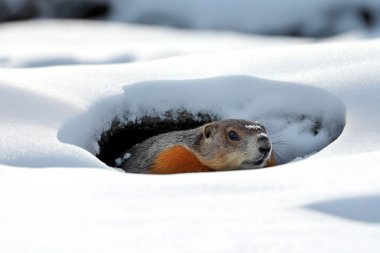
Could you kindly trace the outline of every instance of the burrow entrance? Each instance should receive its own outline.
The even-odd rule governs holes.
[[[111,124],[110,128],[102,133],[98,142],[99,146],[99,153],[95,156],[112,168],[121,166],[115,161],[119,158],[130,148],[134,145],[143,141],[153,136],[173,131],[192,129],[213,121],[221,120],[221,117],[208,113],[200,112],[196,114],[191,113],[184,110],[174,112],[168,111],[160,115],[146,115],[134,120],[126,120],[114,119]],[[284,137],[281,135],[279,140],[275,133],[269,133],[275,137],[272,141],[275,150],[276,160],[279,164],[287,163],[292,159],[299,157],[297,153],[299,148],[295,147],[296,143],[287,143],[287,154],[282,155],[280,151],[282,147]],[[296,117],[289,117],[288,124],[303,124],[308,121],[308,126],[306,132],[308,136],[316,137],[320,134],[323,124],[321,119],[311,119],[305,115],[300,115]],[[332,139],[328,142],[330,143],[336,139]]]
[[[206,113],[201,113],[193,114],[184,110],[176,111],[177,112],[168,111],[159,116],[152,116],[146,115],[138,119],[131,121],[122,121],[116,118],[112,121],[110,129],[102,133],[99,141],[98,142],[100,149],[96,157],[111,167],[117,167],[116,159],[123,155],[125,151],[132,147],[132,146],[145,140],[153,136],[164,133],[173,131],[193,129],[202,125],[219,119],[217,116]]]

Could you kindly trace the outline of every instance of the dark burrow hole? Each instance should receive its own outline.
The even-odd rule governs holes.
[[[97,155],[98,158],[109,166],[116,167],[115,160],[124,154],[125,151],[134,145],[141,142],[150,137],[160,134],[173,131],[184,130],[195,128],[212,121],[218,120],[217,116],[206,113],[200,113],[194,114],[184,111],[179,111],[175,112],[169,111],[162,115],[156,116],[150,116],[146,115],[133,121],[127,119],[123,120],[115,119],[112,122],[110,129],[102,133],[100,140],[98,142],[100,149]]]
[[[77,2],[73,1],[69,2],[62,1],[64,2],[60,2],[54,10],[54,16],[60,18],[72,18],[89,19],[93,19],[106,17],[109,13],[111,9],[110,3],[103,2],[85,1]]]

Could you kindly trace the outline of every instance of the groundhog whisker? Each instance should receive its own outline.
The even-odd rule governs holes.
[[[286,144],[290,142],[290,140],[284,140],[282,141],[273,141],[270,143],[275,144]]]
[[[280,132],[273,133],[271,134],[271,138],[276,138],[281,137],[287,135],[293,131],[293,129],[289,128],[288,129],[280,131]]]
[[[272,142],[283,141],[288,141],[290,137],[288,136],[274,137],[272,136],[270,137]]]
[[[291,139],[287,140],[281,141],[276,141],[272,142],[274,141],[271,142],[273,146],[282,146],[291,147],[298,146],[298,144],[293,140],[295,139],[290,140]]]
[[[280,158],[280,161],[283,162],[285,161],[284,157],[282,153],[275,149],[273,149],[273,152],[276,157]]]
[[[275,152],[280,154],[281,155],[285,153],[289,150],[289,147],[288,146],[284,147],[286,146],[275,146],[277,147],[273,147],[273,149]]]
[[[273,149],[274,154],[278,155],[280,158],[283,158],[283,156],[281,152],[277,149]]]

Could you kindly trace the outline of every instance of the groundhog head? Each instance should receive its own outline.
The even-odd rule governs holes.
[[[258,123],[244,120],[234,120],[226,120],[209,123],[205,125],[201,128],[202,141],[200,147],[200,158],[201,162],[209,167],[213,170],[253,169],[264,167],[266,166],[271,156],[272,150],[272,146],[270,141],[268,138],[265,127]]]

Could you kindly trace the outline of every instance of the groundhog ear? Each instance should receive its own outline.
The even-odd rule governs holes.
[[[211,137],[212,136],[212,132],[213,128],[211,124],[206,124],[203,128],[203,133],[205,138],[207,139]]]

